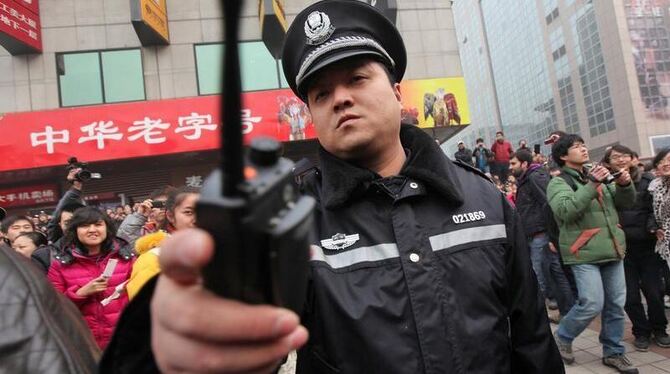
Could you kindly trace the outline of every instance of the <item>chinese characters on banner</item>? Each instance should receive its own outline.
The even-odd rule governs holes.
[[[38,112],[12,113],[0,116],[0,150],[3,156],[0,162],[0,171],[45,167],[66,164],[68,158],[73,156],[91,162],[218,149],[220,140],[221,117],[219,112],[220,96],[202,96],[197,97],[69,108]],[[316,138],[316,134],[308,108],[287,89],[242,93],[241,125],[245,144],[258,137],[270,137],[282,141],[297,141]],[[429,115],[419,115],[419,111],[425,107],[426,93],[439,93],[434,100],[444,102],[449,97],[458,98],[458,121],[450,125],[469,125],[469,116],[463,78],[443,78],[402,82],[403,102],[403,121],[423,127],[432,127],[439,124]],[[412,121],[405,120],[408,115]]]
[[[204,96],[200,97],[60,109],[50,111],[6,114],[0,118],[0,130],[4,135],[0,139],[0,147],[3,151],[3,159],[0,163],[0,171],[49,166],[65,164],[68,157],[74,156],[87,161],[99,161],[215,149],[219,147],[220,129],[219,96]],[[277,99],[293,95],[288,89],[244,94],[244,104],[241,114],[241,125],[247,145],[251,139],[259,136],[272,137],[282,141],[293,139],[293,134],[299,132],[302,139],[315,138],[312,122],[286,116],[282,112],[297,112],[291,108],[279,104],[285,101]],[[293,106],[307,106],[296,100]],[[303,113],[306,109],[297,111]]]
[[[40,53],[42,50],[41,29],[38,4],[38,0],[0,0],[0,44],[12,54]]]
[[[25,206],[32,206],[41,204],[54,203],[58,201],[58,187],[54,184],[49,184],[43,185],[26,186],[0,190],[0,206],[7,208],[11,208]]]

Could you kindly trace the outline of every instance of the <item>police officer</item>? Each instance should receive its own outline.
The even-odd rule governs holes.
[[[308,104],[321,146],[319,151],[321,170],[303,178],[303,189],[317,199],[315,241],[311,247],[311,276],[301,327],[297,316],[285,310],[268,306],[251,306],[213,296],[199,285],[198,271],[212,256],[212,238],[197,230],[176,233],[161,251],[162,274],[156,285],[152,302],[152,347],[160,370],[176,372],[267,372],[273,370],[287,353],[299,347],[297,373],[560,373],[564,371],[531,270],[523,229],[518,217],[492,183],[473,167],[452,163],[430,137],[414,126],[401,126],[401,82],[406,66],[406,51],[398,30],[382,15],[366,3],[346,0],[326,0],[309,6],[297,15],[287,34],[282,65],[292,91]],[[117,335],[117,347],[125,344]]]

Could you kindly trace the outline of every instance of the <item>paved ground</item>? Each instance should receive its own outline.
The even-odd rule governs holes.
[[[617,373],[614,369],[604,366],[601,361],[602,355],[602,348],[598,340],[598,334],[600,330],[600,322],[599,318],[592,323],[590,327],[573,342],[573,351],[575,355],[575,362],[571,365],[566,365],[566,373],[571,374],[594,373]],[[661,348],[652,344],[648,352],[637,352],[632,344],[634,339],[631,333],[631,325],[628,319],[626,321],[626,332],[624,345],[626,346],[626,355],[638,368],[641,374],[670,373],[670,349]],[[670,316],[670,312],[666,308],[666,315]],[[556,330],[556,325],[552,325],[552,330]]]
[[[601,363],[602,353],[602,348],[598,340],[598,335],[600,328],[600,321],[598,317],[585,332],[573,341],[573,350],[575,357],[575,363],[566,366],[566,374],[616,373],[616,371],[605,366]],[[632,345],[633,339],[630,322],[627,318],[626,323],[626,332],[624,345],[626,346],[627,356],[639,369],[641,374],[670,373],[670,348],[666,349],[651,344],[649,352],[637,352]],[[295,355],[291,355],[289,359],[280,372],[280,374],[292,374],[295,370]],[[666,308],[666,315],[670,318],[670,310]],[[551,324],[553,332],[556,328],[556,325]]]

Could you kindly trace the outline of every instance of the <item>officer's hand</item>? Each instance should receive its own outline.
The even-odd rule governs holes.
[[[610,174],[609,170],[603,166],[601,165],[597,165],[591,169],[589,173],[590,177],[591,176],[600,183],[604,181],[608,174]]]
[[[627,186],[631,181],[632,180],[629,172],[628,169],[623,169],[619,172],[621,172],[620,176],[616,179],[616,183],[621,186]]]
[[[302,346],[307,340],[307,330],[299,324],[298,316],[288,310],[266,305],[250,305],[232,300],[220,298],[203,288],[199,270],[211,259],[214,244],[210,236],[199,229],[187,229],[176,233],[162,246],[160,259],[162,274],[159,278],[151,304],[152,332],[152,348],[159,367],[164,372],[270,373],[274,371],[288,353]]]

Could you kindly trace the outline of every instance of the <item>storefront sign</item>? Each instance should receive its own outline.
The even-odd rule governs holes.
[[[33,53],[39,53],[42,51],[41,28],[37,0],[0,0],[0,44],[13,55]]]
[[[262,39],[269,52],[277,59],[281,59],[281,54],[287,28],[287,23],[284,8],[283,0],[259,0],[259,21],[261,29]]]
[[[146,46],[157,45],[164,45],[169,44],[169,33],[166,0],[131,0],[131,20],[142,45]]]
[[[102,193],[85,195],[84,198],[85,201],[100,201],[104,200],[105,201],[118,199],[118,197],[116,193],[112,192],[104,192]]]
[[[57,202],[59,198],[57,185],[53,184],[43,185],[25,186],[14,188],[0,190],[0,205],[4,208],[11,208],[25,206],[30,206],[53,203]]]
[[[71,108],[48,111],[7,114],[0,118],[0,151],[3,156],[0,160],[0,171],[22,169],[66,164],[68,158],[73,156],[86,161],[100,161],[215,149],[219,147],[220,130],[219,95],[187,98]],[[246,143],[257,137],[271,137],[284,142],[315,138],[316,134],[308,108],[289,89],[243,93],[242,128]],[[403,121],[423,127],[464,125],[470,122],[462,77],[404,82],[401,89],[404,104]]]

